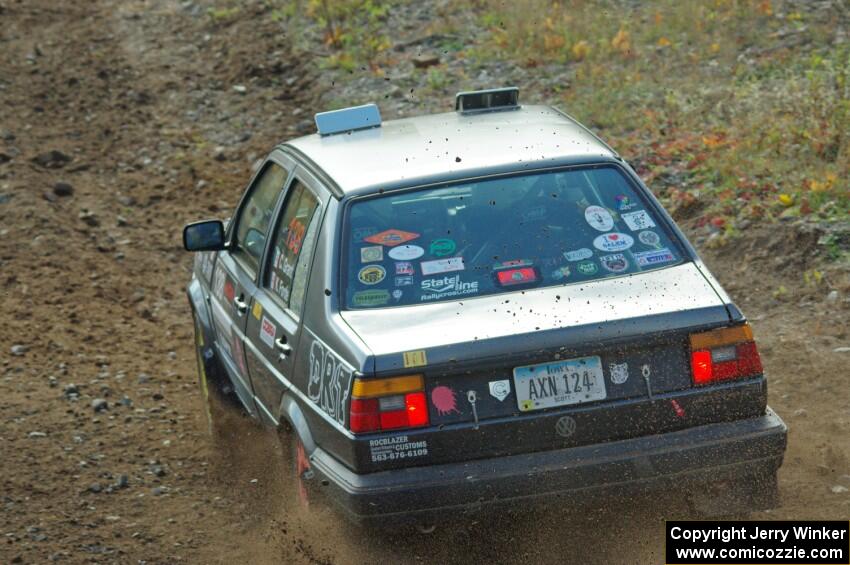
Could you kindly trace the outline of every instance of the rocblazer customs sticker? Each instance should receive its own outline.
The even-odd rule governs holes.
[[[371,458],[372,462],[393,461],[420,457],[428,455],[428,446],[426,440],[416,441],[409,441],[407,434],[402,436],[374,439],[369,441]]]

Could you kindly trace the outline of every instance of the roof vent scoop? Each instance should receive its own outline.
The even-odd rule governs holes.
[[[377,105],[371,104],[318,113],[314,116],[319,135],[324,136],[340,133],[372,128],[381,127],[381,116]]]
[[[510,110],[514,110],[519,108],[517,87],[507,87],[504,88],[465,92],[461,92],[456,95],[456,111],[463,113],[471,113]]]

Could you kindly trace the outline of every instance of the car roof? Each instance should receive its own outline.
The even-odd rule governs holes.
[[[316,133],[284,142],[283,147],[293,149],[329,177],[343,193],[368,192],[395,187],[427,183],[429,179],[460,178],[515,169],[559,165],[572,162],[607,161],[618,157],[612,149],[571,117],[551,107],[531,105],[509,110],[462,113],[452,112],[386,121],[379,127],[322,136]]]

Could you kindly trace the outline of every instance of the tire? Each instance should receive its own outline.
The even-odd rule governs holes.
[[[227,406],[219,387],[218,381],[211,377],[209,367],[213,364],[207,358],[213,350],[205,344],[204,333],[197,314],[193,312],[195,339],[195,349],[197,366],[199,391],[204,410],[208,432],[215,442],[224,440],[226,427],[224,423],[227,417]]]

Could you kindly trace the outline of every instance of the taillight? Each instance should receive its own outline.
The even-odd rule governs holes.
[[[355,379],[353,387],[349,421],[351,431],[356,433],[428,426],[429,419],[422,375],[411,375],[407,376],[369,380]]]
[[[763,370],[759,354],[749,324],[690,335],[692,376],[695,385],[705,385],[731,379],[744,378],[760,374]]]

